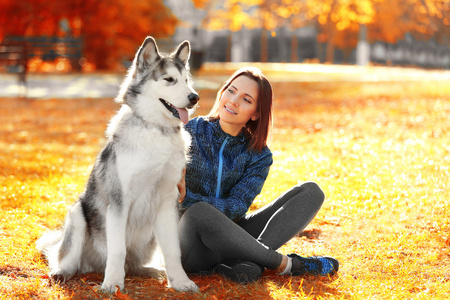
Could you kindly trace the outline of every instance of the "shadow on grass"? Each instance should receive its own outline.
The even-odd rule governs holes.
[[[304,237],[307,239],[319,239],[319,238],[322,233],[322,231],[323,230],[314,228],[310,230],[305,230],[301,232],[296,236],[300,237]]]
[[[125,289],[114,295],[103,293],[100,289],[104,276],[100,273],[93,273],[77,275],[64,283],[55,283],[42,273],[36,270],[30,270],[10,265],[0,268],[0,275],[15,281],[20,287],[19,294],[23,296],[49,297],[63,299],[192,299],[287,299],[303,297],[326,298],[332,295],[339,297],[346,296],[336,286],[335,281],[339,279],[338,275],[327,277],[305,276],[301,277],[279,276],[265,276],[252,284],[244,285],[237,284],[218,275],[202,276],[189,276],[199,287],[199,292],[178,292],[168,287],[165,280],[134,276],[125,276]],[[39,277],[39,291],[33,284],[27,282],[35,280]]]

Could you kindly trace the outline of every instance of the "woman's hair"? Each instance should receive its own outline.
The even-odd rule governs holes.
[[[262,148],[266,146],[270,128],[272,124],[272,104],[273,94],[271,84],[258,68],[254,67],[245,67],[238,70],[227,80],[219,91],[218,91],[215,103],[208,116],[215,120],[219,119],[219,105],[220,99],[225,91],[226,91],[234,80],[240,76],[245,76],[255,81],[258,85],[257,106],[256,112],[258,113],[259,118],[254,121],[251,118],[244,127],[244,134],[250,138],[249,149],[261,152]]]

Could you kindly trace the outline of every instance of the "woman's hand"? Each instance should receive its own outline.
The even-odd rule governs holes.
[[[186,189],[185,180],[186,168],[183,168],[182,174],[182,178],[181,179],[177,185],[179,191],[179,195],[178,202],[181,203],[183,202],[186,195]]]

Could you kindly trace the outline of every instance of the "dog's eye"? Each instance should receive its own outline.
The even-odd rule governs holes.
[[[172,83],[176,80],[172,77],[167,77],[165,78],[164,79],[164,80],[170,83]]]

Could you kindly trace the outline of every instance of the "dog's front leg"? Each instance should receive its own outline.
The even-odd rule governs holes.
[[[123,291],[124,285],[126,249],[126,236],[127,217],[128,213],[124,206],[119,207],[110,203],[108,206],[106,217],[106,228],[107,250],[107,258],[104,280],[101,289],[114,294],[116,285]]]
[[[156,235],[163,254],[169,286],[179,291],[194,291],[198,290],[197,285],[189,279],[181,265],[181,253],[178,232],[178,216],[175,205],[174,199],[165,199],[161,205],[161,207],[156,217]]]

